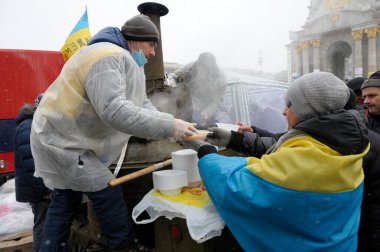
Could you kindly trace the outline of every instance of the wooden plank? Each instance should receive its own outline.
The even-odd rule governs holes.
[[[28,236],[31,236],[33,232],[32,230],[27,230],[25,231],[13,233],[8,234],[0,236],[0,242],[5,241],[12,240]]]
[[[11,252],[18,251],[27,252],[31,252],[34,250],[32,249],[33,237],[31,236],[27,236],[16,240],[9,240],[1,242],[0,243],[0,248],[1,252]]]

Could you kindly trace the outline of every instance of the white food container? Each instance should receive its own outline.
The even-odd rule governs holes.
[[[153,172],[153,184],[155,189],[160,191],[163,195],[170,196],[175,196],[180,194],[182,190],[182,188],[188,185],[187,175],[185,171],[179,170],[175,170],[171,169],[173,170],[165,170],[157,171]]]
[[[172,165],[174,170],[181,170],[186,172],[189,185],[190,186],[196,186],[200,183],[201,179],[198,168],[197,164],[198,162],[197,152],[191,149],[185,149],[177,151],[171,153],[172,161]]]

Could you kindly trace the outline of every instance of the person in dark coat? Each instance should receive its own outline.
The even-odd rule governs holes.
[[[358,238],[358,252],[375,251],[380,251],[380,135],[372,130],[368,130],[368,134],[370,141],[370,149],[367,155],[363,159],[363,168],[365,176],[364,183],[363,196],[361,210],[361,217]]]
[[[198,151],[200,175],[210,197],[221,216],[242,247],[247,251],[274,251],[286,246],[289,251],[355,251],[357,247],[357,233],[359,227],[364,175],[362,167],[362,159],[369,150],[367,130],[362,119],[357,111],[343,109],[349,97],[349,91],[345,84],[330,73],[321,72],[304,75],[289,87],[286,98],[286,107],[284,111],[288,121],[288,131],[259,159],[252,157],[226,157],[216,154],[216,149],[210,145],[203,145]],[[206,140],[214,144],[211,140],[213,136],[208,136]]]
[[[380,134],[379,134],[372,130],[368,129],[368,134],[370,142],[370,148],[368,153],[363,157],[363,168],[365,177],[364,182],[363,196],[361,208],[361,216],[358,237],[358,245],[357,252],[376,251],[380,251]],[[359,114],[362,109],[358,104],[355,98],[356,93],[352,90],[351,90],[350,98],[345,107],[345,109],[354,109],[359,111]],[[363,121],[367,121],[365,117]]]
[[[358,252],[375,251],[380,251],[380,134],[368,129],[368,135],[370,143],[370,147],[369,152],[363,157],[363,169],[365,177],[364,182],[363,196],[361,208],[361,216],[358,234]],[[251,155],[259,158],[266,153],[272,144],[276,143],[279,137],[285,133],[274,134],[263,129],[252,126],[240,124],[240,132],[229,132],[225,130],[217,128],[212,128],[213,133],[211,141],[214,145],[225,146],[248,156]],[[347,110],[358,110],[360,115],[363,116],[358,106],[355,92],[350,88],[350,97],[344,108]],[[366,122],[366,117],[362,119]]]
[[[380,71],[378,71],[373,74],[365,81],[361,87],[362,93],[364,100],[363,104],[364,103],[368,110],[368,123],[367,127],[372,130],[378,133],[380,133]]]
[[[35,170],[34,160],[31,152],[30,139],[31,126],[35,109],[36,109],[43,94],[40,94],[35,101],[34,108],[31,104],[26,104],[21,107],[19,113],[16,118],[17,127],[15,137],[15,153],[14,155],[15,171],[16,200],[19,202],[26,202],[30,203],[34,215],[33,238],[33,251],[39,251],[41,237],[45,220],[46,213],[49,205],[50,204],[51,190],[45,186],[42,178],[33,177]]]
[[[363,77],[356,77],[347,81],[347,86],[353,90],[355,94],[357,102],[357,106],[362,106],[364,100],[362,96],[362,92],[361,87],[363,83],[366,79]]]

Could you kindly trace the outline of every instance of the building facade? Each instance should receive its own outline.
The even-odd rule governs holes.
[[[289,82],[304,74],[317,71],[325,71],[333,73],[342,80],[348,79],[359,76],[367,77],[380,68],[380,0],[311,0],[309,11],[309,15],[302,30],[294,32],[290,32],[290,37],[291,43],[287,45],[288,55],[288,72]]]

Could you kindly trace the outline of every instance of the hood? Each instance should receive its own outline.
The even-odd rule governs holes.
[[[107,27],[101,30],[92,37],[88,43],[88,45],[90,45],[101,42],[108,42],[114,44],[127,50],[129,50],[126,41],[123,37],[119,29],[115,27]]]
[[[24,104],[20,109],[20,111],[17,116],[15,120],[17,125],[21,124],[25,119],[33,118],[34,113],[34,109],[32,105],[28,104]]]
[[[324,144],[344,155],[348,155],[357,154],[363,152],[369,143],[368,132],[364,122],[357,110],[340,110],[331,114],[314,117],[299,122],[294,128],[305,132]]]

